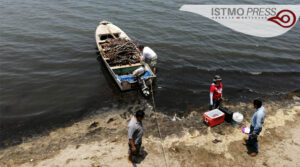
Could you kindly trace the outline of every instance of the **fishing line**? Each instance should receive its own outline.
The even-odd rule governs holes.
[[[152,79],[151,87],[152,101],[153,105],[153,109],[156,114],[155,118],[157,127],[158,129],[159,134],[160,138],[161,141],[160,141],[163,152],[165,163],[166,167],[168,167],[168,165],[165,151],[163,145],[163,141],[161,133],[158,122],[157,117],[158,114],[156,112],[155,100],[154,98],[153,89],[152,84],[153,86],[153,81]]]

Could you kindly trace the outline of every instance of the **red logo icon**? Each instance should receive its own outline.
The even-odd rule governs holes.
[[[267,20],[270,21],[271,21],[275,23],[284,28],[289,28],[293,26],[296,22],[296,15],[290,10],[282,10],[274,17],[272,17]]]

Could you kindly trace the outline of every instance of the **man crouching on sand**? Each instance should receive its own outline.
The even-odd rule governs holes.
[[[143,120],[145,115],[144,111],[140,110],[139,110],[134,114],[136,115],[132,117],[128,125],[128,135],[129,145],[128,160],[131,164],[132,162],[132,155],[135,155],[142,156],[142,154],[140,151],[142,142],[143,130],[142,120]]]
[[[256,156],[258,152],[258,142],[257,138],[260,133],[262,129],[262,126],[264,122],[265,116],[265,109],[262,105],[262,101],[258,100],[254,100],[253,105],[256,110],[251,120],[251,125],[250,129],[249,138],[246,142],[246,145],[251,146],[254,148],[254,152],[251,153],[251,156]]]

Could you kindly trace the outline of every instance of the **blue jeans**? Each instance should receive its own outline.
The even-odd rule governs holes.
[[[254,128],[251,124],[250,129],[250,133],[248,141],[249,142],[247,143],[253,147],[255,152],[258,153],[258,142],[257,138],[262,129],[260,127],[260,129],[255,136],[253,136],[251,135],[254,130]]]

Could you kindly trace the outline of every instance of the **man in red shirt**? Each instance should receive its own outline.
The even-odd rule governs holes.
[[[213,78],[213,83],[211,84],[210,91],[210,102],[209,109],[212,110],[214,108],[218,108],[220,105],[222,101],[222,93],[223,87],[221,82],[222,80],[220,76],[219,75],[215,75],[214,80]]]

